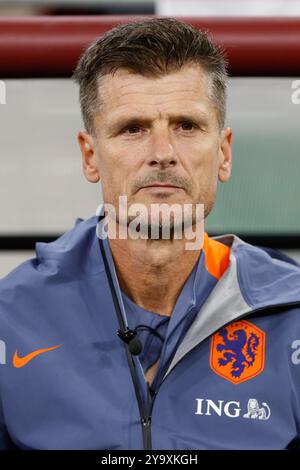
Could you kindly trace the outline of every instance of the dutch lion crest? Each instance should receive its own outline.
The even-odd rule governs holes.
[[[252,378],[262,372],[264,365],[265,333],[254,325],[246,321],[237,321],[221,329],[213,336],[212,343],[210,363],[213,370],[220,375],[234,383],[239,383],[245,380]]]

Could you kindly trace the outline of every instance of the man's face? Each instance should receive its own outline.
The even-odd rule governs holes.
[[[112,204],[118,209],[120,195],[127,195],[127,204],[142,203],[150,210],[150,203],[185,204],[204,203],[204,214],[206,218],[213,206],[216,196],[217,180],[225,181],[230,177],[231,159],[231,129],[219,130],[216,110],[209,96],[210,83],[207,74],[197,65],[189,65],[176,72],[157,78],[149,78],[120,69],[113,75],[107,75],[102,78],[99,91],[102,103],[101,108],[95,118],[95,138],[84,132],[79,132],[79,142],[82,150],[84,171],[88,180],[92,182],[102,181],[104,202]]]

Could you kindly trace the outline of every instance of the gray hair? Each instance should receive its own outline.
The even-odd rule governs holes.
[[[98,93],[101,78],[107,74],[113,74],[121,67],[131,72],[154,78],[179,70],[185,65],[192,64],[199,64],[209,74],[211,86],[208,94],[217,112],[219,128],[223,128],[225,123],[227,84],[227,63],[222,48],[213,44],[206,30],[198,30],[191,25],[173,18],[162,18],[158,17],[121,24],[113,28],[97,39],[88,47],[80,58],[72,77],[79,85],[79,97],[83,121],[86,129],[90,134],[94,134],[94,117],[99,110],[100,100]]]

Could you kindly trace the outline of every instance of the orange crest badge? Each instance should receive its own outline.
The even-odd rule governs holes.
[[[237,384],[253,378],[258,375],[264,370],[265,360],[265,333],[260,328],[245,320],[234,322],[223,328],[213,335],[211,343],[210,361],[210,365],[213,371],[230,382]]]

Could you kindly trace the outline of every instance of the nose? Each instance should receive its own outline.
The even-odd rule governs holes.
[[[175,166],[177,163],[177,156],[171,141],[168,130],[161,130],[153,132],[152,139],[152,147],[150,151],[149,164],[154,167],[167,168],[171,166]]]

